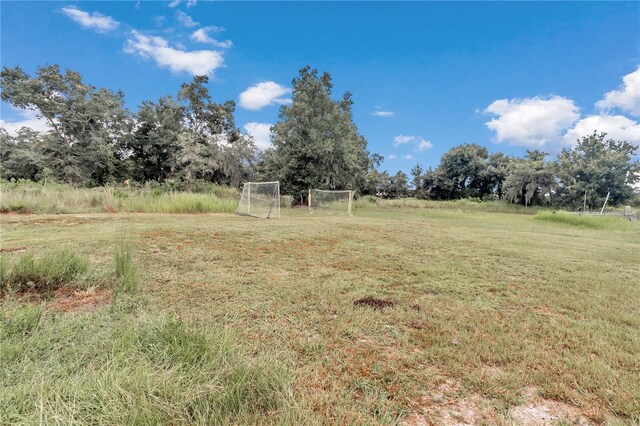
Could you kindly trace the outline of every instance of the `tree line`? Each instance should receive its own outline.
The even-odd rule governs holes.
[[[303,201],[308,188],[354,190],[361,194],[392,198],[411,196],[424,199],[445,200],[468,198],[499,200],[526,205],[552,205],[575,209],[583,205],[600,206],[607,195],[611,204],[627,203],[634,195],[632,186],[640,180],[640,162],[634,159],[639,147],[624,141],[609,140],[603,132],[584,136],[575,146],[562,150],[555,161],[546,161],[547,154],[538,150],[528,151],[523,158],[488,152],[487,148],[476,144],[461,144],[443,155],[438,166],[425,170],[418,164],[412,169],[410,177],[401,171],[393,175],[378,169],[384,157],[368,151],[367,141],[359,132],[352,115],[353,100],[349,92],[334,100],[331,75],[304,66],[292,83],[292,102],[281,106],[277,123],[272,128],[272,147],[258,151],[252,137],[241,132],[234,122],[234,101],[215,103],[207,88],[208,76],[198,76],[181,85],[177,94],[142,102],[134,113],[125,108],[124,94],[85,84],[80,74],[70,70],[62,71],[57,64],[37,68],[33,77],[19,67],[3,68],[0,74],[1,99],[18,108],[36,111],[49,125],[50,131],[38,132],[25,127],[13,136],[0,128],[0,178],[7,179],[49,180],[84,186],[94,186],[131,180],[140,183],[179,184],[188,191],[198,181],[234,186],[249,180],[280,180],[282,192]]]
[[[394,197],[412,196],[425,199],[444,200],[471,198],[482,200],[502,200],[527,206],[544,205],[574,209],[601,207],[608,196],[608,204],[617,205],[634,200],[634,185],[640,182],[640,162],[633,159],[639,147],[624,141],[607,140],[606,134],[595,132],[578,140],[576,146],[563,149],[554,161],[544,161],[548,154],[538,150],[528,150],[523,158],[508,156],[502,153],[489,154],[487,148],[476,144],[464,144],[454,147],[443,155],[437,167],[424,170],[419,164],[411,169],[411,179],[401,171],[392,177],[385,172],[373,171],[370,181],[373,187],[368,190],[383,196]]]

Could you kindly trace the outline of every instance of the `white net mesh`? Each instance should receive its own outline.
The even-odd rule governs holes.
[[[309,192],[309,198],[308,203],[310,211],[318,211],[323,213],[353,215],[353,191],[345,190],[327,190],[311,189]]]
[[[241,215],[245,215],[263,218],[280,218],[280,205],[279,182],[249,182],[243,184],[243,191],[236,213]]]

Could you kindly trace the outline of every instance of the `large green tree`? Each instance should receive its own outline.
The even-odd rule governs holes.
[[[183,116],[183,109],[171,96],[161,98],[157,103],[149,101],[143,102],[136,115],[137,126],[130,141],[131,158],[134,164],[133,177],[136,181],[144,182],[153,180],[162,183],[166,178],[175,176],[177,172],[177,158],[180,149],[179,136],[184,131]]]
[[[18,108],[36,111],[48,123],[52,130],[43,137],[43,153],[59,179],[70,183],[88,185],[104,183],[121,178],[126,175],[126,140],[129,136],[132,124],[128,112],[124,106],[124,94],[88,85],[83,82],[80,74],[67,69],[63,74],[58,65],[47,65],[37,69],[33,78],[19,67],[11,68],[3,68],[0,74],[0,85],[2,89],[2,100]]]
[[[606,138],[606,133],[594,133],[578,141],[575,147],[562,150],[555,165],[555,170],[559,183],[557,194],[557,201],[560,206],[578,209],[583,206],[586,190],[586,204],[592,208],[601,207],[609,192],[609,203],[614,205],[626,202],[633,197],[633,185],[640,181],[640,162],[633,159],[639,147],[625,141],[618,141]]]
[[[177,162],[186,185],[189,190],[193,181],[199,179],[236,186],[252,172],[255,155],[255,146],[251,138],[241,133],[234,123],[235,102],[230,101],[220,104],[213,102],[206,85],[208,81],[208,76],[195,76],[192,82],[182,84],[181,89],[178,94],[178,100],[182,102],[185,122],[185,127],[179,138],[179,149],[177,157]]]
[[[366,185],[366,177],[372,166],[373,162],[367,150],[367,143],[354,124],[351,110],[353,102],[350,93],[344,93],[340,100],[332,100],[332,77],[326,72],[319,76],[317,70],[307,66],[301,69],[298,77],[293,80],[293,103],[280,107],[279,120],[273,127],[273,146],[264,153],[261,166],[261,172],[265,179],[279,180],[284,193],[303,198],[309,188],[363,190]]]
[[[544,159],[547,154],[538,150],[527,151],[525,158],[512,160],[511,164],[511,168],[504,184],[505,199],[509,202],[526,205],[524,206],[547,204],[550,200],[551,194],[555,187],[555,179],[552,170],[545,164]]]

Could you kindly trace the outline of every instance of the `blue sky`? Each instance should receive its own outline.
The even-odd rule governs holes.
[[[177,93],[180,83],[188,81],[195,72],[210,74],[209,90],[216,101],[231,99],[237,101],[236,123],[243,130],[253,134],[262,147],[267,143],[267,128],[277,120],[279,105],[288,101],[292,79],[305,64],[332,73],[336,98],[347,90],[353,93],[355,122],[369,142],[369,149],[386,157],[382,169],[408,171],[413,165],[436,166],[441,155],[453,146],[470,141],[487,146],[490,152],[500,151],[518,155],[537,147],[553,154],[579,137],[595,130],[606,131],[613,137],[640,144],[640,2],[503,3],[313,2],[203,2],[174,0],[163,2],[1,2],[1,63],[8,67],[19,65],[32,74],[38,65],[56,63],[81,73],[87,83],[125,92],[127,106],[134,111],[141,101]],[[22,124],[44,126],[35,116],[2,104],[2,126],[10,130]]]

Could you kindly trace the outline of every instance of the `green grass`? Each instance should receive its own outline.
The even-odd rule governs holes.
[[[546,211],[544,212],[538,212],[535,217],[536,220],[558,223],[572,226],[606,230],[631,230],[635,225],[630,221],[622,217],[604,216],[585,216],[567,213],[565,212],[552,212]]]
[[[534,214],[543,208],[535,207],[526,207],[521,205],[508,203],[501,201],[483,201],[467,199],[444,201],[425,200],[413,198],[387,199],[383,199],[366,196],[361,196],[354,204],[355,211],[362,210],[368,211],[373,210],[387,209],[400,210],[427,209],[439,209],[469,211],[501,213],[509,213]]]
[[[237,199],[221,199],[211,195],[203,194],[176,193],[174,194],[164,194],[160,196],[144,195],[137,196],[124,199],[116,208],[120,211],[158,213],[218,213],[225,212],[230,213],[235,211],[238,203]]]
[[[36,256],[33,252],[25,253],[13,262],[6,260],[4,256],[0,259],[0,293],[33,291],[43,293],[54,291],[60,288],[63,284],[72,282],[76,277],[87,272],[88,268],[87,260],[79,256],[71,249],[66,247],[59,249],[49,249],[40,256]]]
[[[115,308],[68,314],[29,312],[5,317],[26,319],[10,327],[22,336],[0,346],[26,355],[3,355],[2,364],[10,366],[4,377],[0,405],[15,407],[11,414],[27,423],[38,421],[41,412],[64,423],[80,418],[96,423],[177,423],[196,422],[185,414],[197,407],[219,407],[225,418],[205,419],[201,423],[396,424],[415,412],[437,425],[461,401],[475,409],[474,423],[511,423],[510,408],[531,403],[528,396],[570,405],[591,422],[631,423],[640,421],[640,273],[637,255],[640,249],[640,224],[600,229],[548,222],[529,215],[480,211],[469,208],[418,208],[384,205],[356,210],[356,217],[311,215],[304,211],[284,209],[281,220],[261,220],[230,215],[104,214],[70,216],[2,216],[3,249],[26,246],[33,251],[62,242],[99,265],[113,265],[113,246],[120,238],[117,230],[125,225],[136,243],[135,261],[144,308],[122,313],[130,296],[119,299]],[[216,348],[232,334],[233,366],[222,375],[211,364],[185,360],[177,348],[192,347],[169,324],[175,320],[186,330],[207,338],[207,345]],[[220,388],[210,385],[209,374],[234,387],[232,377],[253,377],[251,388],[263,389],[275,399],[239,391],[232,405],[225,396],[209,396]],[[394,306],[376,310],[353,303],[368,296],[396,302]],[[2,300],[2,312],[13,312],[13,305]],[[166,339],[175,334],[177,345],[167,346]],[[12,260],[20,253],[7,253]]]
[[[135,307],[110,313],[102,311],[67,314],[45,312],[41,307],[23,306],[5,300],[0,317],[0,357],[3,367],[0,372],[0,408],[0,419],[3,424],[194,424],[249,424],[264,423],[287,416],[293,417],[292,404],[292,369],[274,355],[251,356],[236,343],[230,333],[215,327],[205,329],[187,325],[173,317]]]

